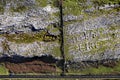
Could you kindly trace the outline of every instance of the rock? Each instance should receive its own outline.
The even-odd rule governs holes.
[[[28,57],[33,56],[41,56],[43,54],[51,54],[52,55],[51,49],[52,50],[55,46],[56,47],[60,46],[56,43],[51,43],[39,42],[35,42],[27,44],[21,43],[22,44],[17,44],[13,42],[8,42],[8,43],[10,50],[13,54],[11,54],[12,56],[15,52],[15,54],[23,56],[30,56]]]
[[[120,28],[118,27],[120,25],[119,22],[120,16],[118,15],[110,14],[112,15],[105,16],[103,15],[98,17],[92,18],[79,22],[69,23],[71,24],[66,25],[67,27],[66,26],[65,30],[68,36],[73,36],[71,37],[67,37],[67,41],[69,42],[70,48],[69,46],[69,51],[68,53],[73,56],[73,60],[76,61],[93,60],[97,60],[110,59],[114,59],[119,58],[119,50],[120,48],[116,47],[115,46],[114,44],[118,45],[117,44],[120,42],[118,41],[118,43],[111,38],[114,37],[109,35],[113,33],[115,33],[117,35],[115,39],[117,40],[119,40],[119,35],[118,37],[119,32],[118,31]],[[112,25],[117,26],[117,27],[112,30],[110,30],[110,28]],[[105,42],[105,44],[97,44],[100,42]],[[109,42],[109,40],[113,42],[115,43],[113,43]],[[107,35],[105,36],[103,38],[103,35]],[[102,47],[103,49],[103,50],[101,49]],[[93,54],[92,52],[93,50]],[[116,50],[113,50],[114,49]]]

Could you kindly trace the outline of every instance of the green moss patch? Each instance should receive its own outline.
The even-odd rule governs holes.
[[[69,73],[67,74],[75,74],[88,75],[106,75],[104,74],[108,75],[106,74],[111,74],[115,75],[120,74],[120,63],[119,60],[116,64],[116,65],[113,66],[115,67],[107,67],[102,65],[98,65],[97,69],[96,67],[91,67],[93,66],[89,67],[88,67],[82,70],[78,69],[69,69]]]
[[[68,14],[79,15],[81,14],[81,11],[83,7],[78,4],[81,3],[77,0],[65,0],[64,2],[63,0],[63,5],[64,11],[63,9],[64,13],[64,14]]]
[[[10,10],[12,11],[10,12],[23,12],[27,10],[28,8],[25,6],[19,6],[16,8],[12,7]]]
[[[108,3],[113,4],[118,4],[120,1],[118,0],[92,0],[92,2],[96,5],[100,6],[106,4],[110,4]]]
[[[61,55],[60,47],[54,47],[52,51],[53,51],[53,55],[57,56],[55,57],[60,57]]]
[[[14,34],[5,34],[4,37],[6,37],[8,41],[19,43],[30,43],[36,41],[42,41],[43,39],[44,34],[45,36],[45,32],[40,32],[38,33],[29,33],[28,35],[28,33]]]
[[[41,7],[43,7],[47,6],[47,0],[36,0],[36,4]]]
[[[4,10],[3,5],[2,7],[0,4],[0,12],[2,12],[3,14]]]
[[[0,64],[0,75],[8,75],[9,71],[8,73],[8,69],[5,68],[4,64]]]

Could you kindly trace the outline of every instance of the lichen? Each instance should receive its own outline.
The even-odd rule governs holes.
[[[16,8],[12,7],[10,8],[11,12],[24,12],[29,9],[25,6],[19,6]]]
[[[83,7],[79,5],[81,4],[78,4],[81,2],[77,0],[66,0],[64,1],[63,2],[64,14],[71,14],[76,15],[80,15]]]
[[[43,7],[47,6],[47,0],[36,0],[36,4],[41,7]]]
[[[45,32],[41,32],[39,33],[33,34],[35,33],[31,34],[33,33],[29,34],[25,33],[17,34],[5,34],[2,36],[6,37],[7,40],[12,42],[21,43],[30,43],[36,41],[42,41],[43,39],[43,35],[44,37]]]

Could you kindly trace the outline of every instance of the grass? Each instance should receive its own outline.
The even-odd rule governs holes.
[[[78,3],[80,2],[76,0],[66,0],[64,1],[63,2],[63,7],[65,10],[64,9],[64,14],[68,14],[79,15],[81,14],[82,6],[81,7]]]
[[[64,52],[66,59],[66,60],[70,60],[74,58],[69,54],[69,49],[70,45],[67,41],[67,37],[68,37],[70,36],[66,36],[66,32],[64,30]]]
[[[14,34],[4,34],[3,36],[7,38],[8,41],[19,43],[30,43],[36,41],[42,41],[43,40],[43,36],[44,36],[46,32],[42,31],[44,32],[34,33],[28,33]]]
[[[54,42],[52,41],[57,42],[58,42],[59,38],[60,38],[58,34],[58,36],[46,35],[48,33],[46,31],[43,31],[39,32],[34,32],[36,33],[32,32],[30,33],[26,33],[12,34],[1,34],[0,36],[5,37],[8,41],[18,43],[31,43],[37,41],[51,42]],[[3,45],[5,45],[4,43]],[[6,49],[6,46],[5,47]]]
[[[8,71],[5,67],[4,64],[1,63],[0,66],[0,75],[8,75]]]
[[[0,5],[0,12],[3,13],[4,11],[4,7]]]
[[[90,13],[87,13],[87,12],[81,12],[81,10],[84,10],[84,8],[87,9],[90,8],[91,5],[88,6],[86,8],[84,6],[83,7],[81,7],[81,9],[80,9],[80,6],[77,6],[80,10],[78,10],[76,7],[72,6],[72,2],[74,4],[77,5],[77,4],[74,3],[77,3],[77,1],[72,1],[72,0],[70,0],[71,1],[71,3],[66,1],[66,2],[65,1],[63,5],[64,5],[64,8],[66,8],[66,9],[64,9],[64,11],[63,11],[66,16],[66,14],[73,14],[73,15],[83,15],[84,17],[83,20],[82,19],[80,23],[85,20],[91,19],[90,18],[93,18],[93,19],[97,17],[99,17],[103,15],[105,15],[106,17],[108,16],[111,14],[115,13],[114,15],[116,15],[116,13],[115,12],[119,12],[120,11],[120,7],[117,7],[117,8],[113,8],[109,10],[105,10],[103,9],[103,10],[95,10],[93,12]],[[71,24],[74,23],[75,21],[69,21],[69,22],[65,22],[65,25]],[[70,11],[69,9],[71,9]],[[77,20],[76,22],[78,22]],[[66,5],[69,4],[69,5]],[[66,7],[69,6],[69,7]],[[114,0],[113,1],[114,2]],[[67,9],[67,8],[69,8]],[[75,10],[77,10],[75,11]],[[95,0],[96,1],[96,0]],[[112,0],[111,0],[112,1]],[[93,5],[92,5],[93,6]],[[71,8],[72,7],[72,8]],[[84,7],[84,8],[83,7]],[[77,11],[78,11],[78,12]]]
[[[118,65],[113,68],[105,67],[103,66],[99,66],[98,70],[97,68],[88,68],[87,70],[83,71],[82,72],[82,73],[87,74],[107,74],[116,73],[120,73],[120,62],[117,64]]]
[[[69,70],[69,73],[67,74],[76,74],[87,75],[91,74],[92,75],[99,75],[103,74],[101,75],[108,74],[119,74],[120,72],[120,62],[118,62],[117,65],[112,68],[108,67],[106,67],[101,65],[100,64],[98,68],[92,67],[87,68],[83,70],[76,70],[72,69],[74,70]]]
[[[43,7],[47,6],[47,0],[36,0],[36,2],[38,6]]]
[[[19,78],[9,79],[11,78],[7,79],[4,80],[7,80],[82,80],[82,79],[76,78],[77,79],[73,78],[75,79],[71,78],[58,78],[60,79],[56,78],[43,78],[45,79],[41,78],[37,79],[38,78],[21,78],[23,79]],[[93,79],[84,79],[85,80],[95,80]],[[102,79],[98,79],[96,80],[100,80]],[[1,80],[2,80],[4,79],[0,79]]]
[[[53,55],[56,57],[60,57],[61,55],[60,47],[54,47],[52,51],[53,51]]]
[[[30,43],[35,41],[35,37],[34,39],[35,36],[36,38],[39,37],[34,35],[32,36],[29,34],[18,34],[20,35],[12,34],[8,34],[10,35],[5,35],[5,37],[6,37],[8,41],[19,43]],[[40,41],[41,37],[38,38]]]
[[[59,10],[58,12],[53,13],[50,15],[55,17],[50,19],[50,20],[54,20],[54,18],[58,18],[59,20],[60,14]]]
[[[11,12],[24,12],[29,9],[25,6],[19,6],[16,8],[12,7],[10,8]]]
[[[57,24],[55,28],[52,24],[51,26],[49,26],[48,25],[47,30],[53,33],[59,32],[60,28]]]
[[[120,27],[119,26],[115,26],[113,25],[109,27],[109,30],[112,31],[119,29],[120,29]]]
[[[86,70],[82,71],[83,74],[107,74],[108,72],[108,74],[113,72],[114,71],[113,68],[103,67],[105,66],[101,66],[97,69],[98,68],[89,68]]]
[[[120,1],[118,0],[92,0],[92,2],[96,5],[100,6],[106,4],[110,4],[108,3],[113,4],[115,4],[113,3],[118,4]]]
[[[19,2],[16,0],[12,0],[13,3],[14,3],[18,6],[15,8],[16,7],[11,7],[10,5],[10,11],[13,12],[23,12],[27,10],[28,8],[25,6],[18,3],[21,2],[25,1],[23,0],[19,0]],[[4,12],[4,8],[6,5],[6,4],[11,2],[11,1],[11,0],[5,0],[7,1],[1,0],[0,1],[0,12]]]
[[[4,11],[4,6],[5,4],[3,0],[3,2],[0,0],[0,13],[3,13]]]

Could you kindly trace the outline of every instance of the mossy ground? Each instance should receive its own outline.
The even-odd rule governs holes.
[[[28,33],[15,34],[4,34],[3,36],[7,38],[8,41],[19,43],[30,43],[36,41],[42,41],[43,39],[43,35],[44,37],[45,32],[41,32],[39,33],[33,34],[35,33],[31,34],[33,33],[27,34]]]
[[[50,36],[46,36],[46,37],[44,36],[48,33],[45,31],[40,31],[42,32],[33,33],[35,32],[31,33],[27,33],[13,34],[2,34],[4,35],[1,34],[2,37],[6,37],[7,40],[11,42],[20,43],[31,43],[37,41],[43,41],[48,40],[48,42],[55,41],[59,39],[58,35],[57,38],[52,37]]]
[[[54,47],[52,51],[54,56],[59,57],[61,57],[61,54],[60,47]]]
[[[92,0],[92,1],[95,5],[100,6],[106,4],[118,4],[120,1],[120,0]]]
[[[23,12],[27,10],[28,9],[27,6],[21,4],[16,0],[12,0],[17,6],[17,7],[10,6],[9,10],[12,12]],[[0,12],[4,13],[5,9],[5,6],[9,3],[11,3],[11,0],[6,0],[4,1],[5,0],[0,0]],[[24,0],[19,0],[22,2],[24,2]]]
[[[91,74],[92,75],[100,75],[111,74],[115,74],[113,75],[118,74],[120,74],[120,62],[118,62],[117,65],[111,68],[112,67],[106,67],[101,65],[100,64],[98,68],[92,67],[87,68],[83,70],[69,70],[69,73],[67,74],[74,74],[87,75]]]
[[[47,6],[47,0],[36,0],[36,2],[38,6],[43,7]]]
[[[12,12],[20,12],[18,13],[23,12],[24,12],[28,10],[28,7],[27,7],[23,5],[24,6],[18,6],[17,8],[11,7],[10,10]]]
[[[3,63],[0,63],[0,75],[8,75],[9,72],[8,71],[5,67]]]
[[[83,8],[82,5],[81,7],[79,3],[81,2],[77,0],[65,0],[64,2],[63,0],[63,5],[64,11],[63,9],[65,15],[66,14],[71,14],[76,15],[80,15]],[[80,0],[82,1],[84,0]]]

